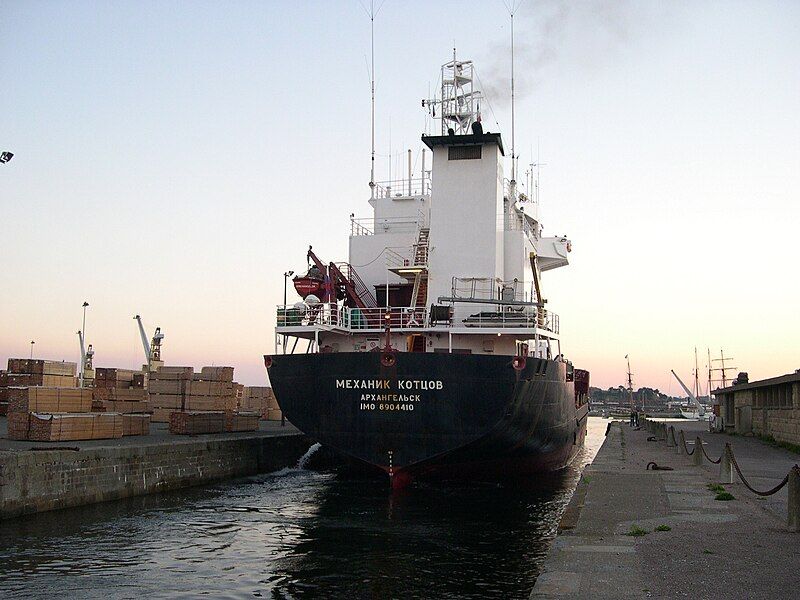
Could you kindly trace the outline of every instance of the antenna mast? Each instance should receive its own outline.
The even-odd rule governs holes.
[[[369,186],[371,191],[371,199],[375,198],[375,82],[374,59],[374,20],[375,16],[374,5],[374,0],[371,0],[369,18],[370,16],[371,27],[371,173]]]
[[[510,11],[511,25],[511,110],[512,122],[511,126],[512,130],[512,151],[511,155],[512,163],[512,177],[511,179],[512,193],[516,191],[516,164],[515,141],[515,83],[514,60],[514,9],[513,4]]]

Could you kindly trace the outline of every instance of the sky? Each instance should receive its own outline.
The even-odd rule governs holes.
[[[350,212],[369,217],[369,0],[326,2],[50,2],[1,0],[0,5],[0,150],[15,152],[11,162],[0,165],[0,359],[28,355],[34,339],[36,357],[77,361],[83,302],[88,301],[86,336],[96,351],[95,366],[138,368],[144,357],[133,314],[141,314],[149,335],[159,325],[165,334],[163,356],[169,365],[234,365],[240,383],[265,384],[262,355],[274,349],[275,305],[283,303],[283,271],[304,269],[308,244],[326,260],[346,260]],[[800,2],[638,2],[525,0],[515,12],[516,140],[521,164],[541,161],[541,215],[546,234],[568,234],[574,243],[569,266],[543,275],[549,308],[560,315],[563,351],[602,388],[625,384],[625,355],[629,355],[635,384],[678,394],[670,369],[690,380],[697,346],[703,372],[707,347],[717,357],[722,349],[753,380],[800,369],[800,276]],[[510,147],[509,15],[504,2],[376,1],[375,31],[377,180],[397,171],[408,147],[418,156],[420,134],[435,129],[419,101],[430,94],[455,44],[460,57],[473,59],[485,93],[484,129],[501,132]]]

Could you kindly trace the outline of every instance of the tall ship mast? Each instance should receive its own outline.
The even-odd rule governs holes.
[[[572,242],[564,236],[544,236],[536,205],[503,175],[504,146],[500,133],[483,131],[472,61],[459,60],[455,55],[442,68],[440,98],[422,102],[441,120],[441,135],[423,135],[421,176],[407,179],[391,182],[370,182],[369,218],[350,217],[349,262],[328,262],[308,246],[308,271],[292,279],[301,301],[277,306],[276,352],[263,357],[275,395],[287,419],[314,440],[387,474],[394,487],[401,487],[417,477],[492,477],[564,468],[584,441],[588,408],[589,372],[575,368],[562,352],[559,316],[549,309],[542,282],[542,273],[567,265]],[[425,171],[426,151],[432,155],[432,171]]]

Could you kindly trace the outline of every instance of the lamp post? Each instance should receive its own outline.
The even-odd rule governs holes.
[[[33,353],[35,341],[32,340],[30,343],[31,345],[31,350],[30,355],[31,361],[33,358]]]

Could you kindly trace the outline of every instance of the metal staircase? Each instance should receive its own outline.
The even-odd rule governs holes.
[[[429,228],[420,228],[417,242],[414,246],[414,267],[422,267],[415,277],[412,293],[412,307],[416,308],[425,306],[427,302],[428,280],[428,272],[427,268],[428,262],[429,236]]]

